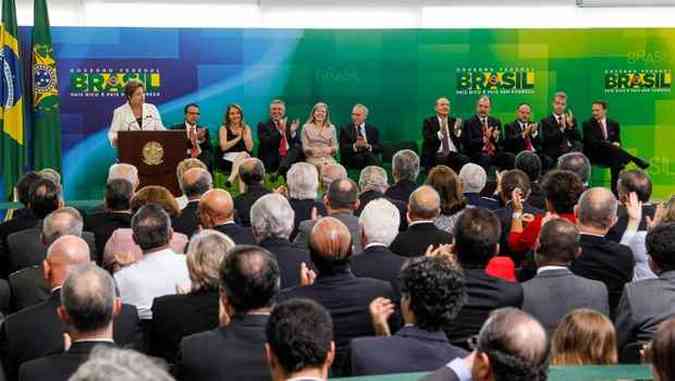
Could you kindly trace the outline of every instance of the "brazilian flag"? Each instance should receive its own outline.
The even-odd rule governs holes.
[[[32,89],[32,133],[31,138],[33,145],[33,168],[37,170],[48,168],[52,168],[60,172],[61,168],[61,133],[58,85],[56,63],[52,42],[46,0],[34,0],[34,25],[32,31],[32,58],[31,67]]]
[[[2,201],[11,200],[13,193],[13,188],[23,172],[26,161],[26,151],[24,129],[24,112],[23,91],[20,50],[16,17],[15,0],[2,0],[2,24],[0,28],[0,63],[2,67],[0,74],[0,121],[1,179],[0,196]]]

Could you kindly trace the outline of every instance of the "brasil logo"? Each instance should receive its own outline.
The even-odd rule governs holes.
[[[497,68],[472,67],[468,68],[458,68],[456,71],[456,94],[461,95],[498,94],[535,94],[536,77],[534,69],[530,68],[523,68],[499,67]]]
[[[604,74],[604,87],[605,93],[639,93],[662,92],[671,92],[672,74],[670,69],[607,69]]]
[[[127,82],[131,80],[137,80],[142,82],[145,86],[146,96],[160,96],[161,78],[159,70],[155,68],[141,67],[110,68],[108,67],[89,67],[87,68],[72,68],[69,70],[70,74],[70,84],[69,95],[73,97],[119,97],[123,95],[124,88]]]

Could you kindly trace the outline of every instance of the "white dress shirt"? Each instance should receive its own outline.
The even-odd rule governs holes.
[[[110,143],[113,147],[116,147],[117,136],[119,131],[137,131],[142,130],[146,131],[151,130],[165,130],[158,110],[154,105],[146,103],[143,104],[142,116],[142,126],[139,125],[128,102],[127,102],[114,110],[113,117],[109,131],[108,136]]]
[[[447,122],[448,132],[446,138],[448,142],[449,152],[457,152],[457,149],[453,142],[451,138],[451,132],[455,127],[449,125],[449,118],[444,118]],[[444,138],[442,128],[444,119],[437,115],[438,122],[441,127],[437,133],[439,140],[441,140],[441,144],[438,149],[437,153],[443,153],[443,146],[442,142]]]

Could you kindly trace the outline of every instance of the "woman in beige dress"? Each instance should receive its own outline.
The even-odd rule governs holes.
[[[306,157],[306,161],[316,166],[320,170],[326,164],[334,164],[336,162],[333,156],[337,153],[338,146],[335,126],[330,121],[328,108],[325,103],[319,102],[313,107],[309,118],[303,127],[301,135],[303,150]]]

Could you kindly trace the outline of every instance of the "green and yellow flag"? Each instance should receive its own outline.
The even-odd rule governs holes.
[[[61,171],[61,135],[59,97],[56,64],[50,31],[48,12],[46,0],[34,0],[34,25],[32,31],[32,58],[31,67],[32,89],[32,134],[31,138],[33,143],[33,169],[38,170],[45,168],[51,168]]]
[[[20,50],[17,25],[15,0],[2,0],[2,24],[0,28],[0,63],[2,67],[0,74],[0,128],[1,170],[0,176],[2,183],[0,190],[1,201],[10,200],[13,194],[12,190],[22,173],[26,162],[26,151],[24,129],[24,113],[23,90]]]

